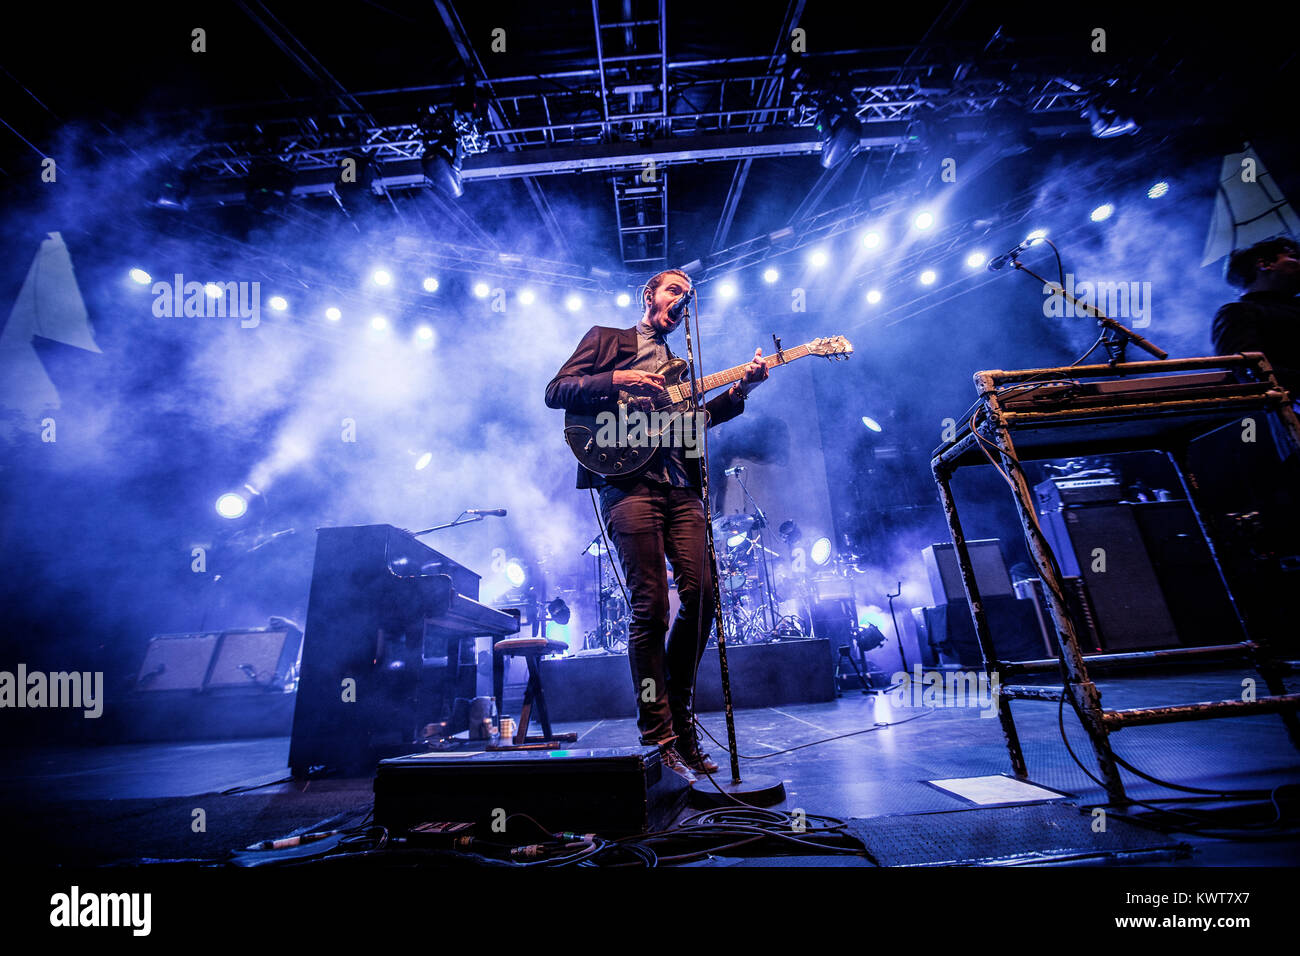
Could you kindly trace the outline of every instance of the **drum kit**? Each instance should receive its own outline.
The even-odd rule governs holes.
[[[595,587],[598,621],[596,628],[586,632],[584,638],[584,649],[601,649],[613,653],[626,652],[631,614],[621,583],[602,534],[598,532],[583,553],[596,559],[596,576]]]
[[[771,577],[769,557],[780,558],[780,554],[764,546],[762,532],[766,524],[761,514],[741,514],[714,517],[713,522],[715,549],[718,559],[718,577],[723,619],[728,625],[729,640],[744,644],[768,642],[776,637],[781,618],[776,609],[776,596]],[[794,633],[803,633],[796,625]]]
[[[764,545],[762,533],[765,523],[762,514],[719,515],[713,519],[714,540],[718,563],[718,581],[724,622],[731,643],[751,644],[807,636],[810,622],[802,594],[792,601],[781,601],[774,583],[770,559],[781,560],[782,556]],[[585,647],[617,652],[626,652],[631,614],[610,553],[598,534],[585,553],[597,560],[595,589],[598,608],[598,625],[586,634]],[[676,585],[668,568],[670,588]]]

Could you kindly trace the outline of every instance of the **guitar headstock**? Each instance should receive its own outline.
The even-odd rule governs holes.
[[[808,348],[810,354],[835,359],[847,358],[854,351],[851,343],[842,335],[818,338],[809,343]]]

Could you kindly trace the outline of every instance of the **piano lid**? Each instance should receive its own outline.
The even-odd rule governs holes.
[[[477,600],[479,593],[480,576],[448,556],[426,545],[401,529],[385,524],[360,526],[318,528],[318,550],[326,544],[333,553],[347,556],[347,562],[358,570],[369,569],[376,573],[384,570],[401,577],[444,574],[450,577],[456,592]]]

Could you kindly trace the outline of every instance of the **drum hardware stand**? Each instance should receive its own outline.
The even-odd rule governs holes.
[[[780,617],[774,604],[773,587],[768,557],[769,550],[765,544],[765,530],[768,526],[765,514],[748,489],[739,471],[734,476],[739,483],[746,497],[753,506],[755,520],[751,530],[759,532],[756,544],[759,549],[762,572],[762,581],[765,594],[765,604],[768,616],[764,624],[771,623],[765,631],[768,639],[775,635]],[[774,337],[778,344],[779,355],[779,341]]]
[[[709,503],[708,430],[705,426],[702,453],[699,459],[702,485],[701,492],[705,529],[707,566],[711,573],[714,623],[717,630],[720,678],[724,707],[731,776],[730,781],[714,780],[711,775],[693,785],[693,793],[715,805],[737,801],[760,805],[773,805],[785,799],[784,782],[778,777],[755,775],[741,779],[730,680],[726,651],[726,633],[721,600],[717,559]],[[687,365],[691,383],[690,394],[691,409],[696,421],[701,421],[703,392],[700,385],[695,361],[691,325],[693,318],[698,325],[698,317],[688,303],[684,324],[687,353]],[[694,714],[694,699],[690,710]]]
[[[618,653],[613,645],[620,643],[626,644],[626,636],[621,642],[615,634],[621,634],[620,621],[612,620],[608,612],[607,600],[620,593],[605,583],[605,563],[609,552],[600,547],[602,535],[599,531],[581,554],[595,558],[596,562],[596,598],[598,614],[597,629],[584,633],[584,647],[589,646],[590,639],[594,636],[601,648],[610,653]]]

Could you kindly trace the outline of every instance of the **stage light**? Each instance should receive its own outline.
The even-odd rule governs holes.
[[[287,309],[288,304],[286,298],[276,295],[278,296],[272,296],[269,300],[269,305],[274,309],[278,311],[283,311]]]
[[[1164,181],[1159,181],[1151,186],[1147,192],[1148,198],[1153,199],[1161,198],[1167,194],[1170,188],[1168,183]]]
[[[336,307],[332,306],[325,309],[325,315],[328,320],[333,321],[339,321],[341,318],[341,310]]]
[[[795,521],[789,519],[781,523],[778,529],[778,534],[788,546],[793,547],[797,545],[802,539],[802,533]]]
[[[928,230],[934,223],[934,217],[932,213],[928,211],[922,211],[915,216],[913,222],[914,227],[919,230]]]
[[[826,564],[830,557],[831,553],[831,542],[829,538],[825,537],[820,537],[814,541],[809,552],[809,556],[815,565],[821,566]]]
[[[735,297],[737,293],[737,288],[734,282],[727,280],[719,284],[719,294],[722,299],[729,300]]]
[[[872,289],[867,292],[865,296],[867,303],[874,305],[879,303],[882,299],[882,295],[880,291],[876,289]]]
[[[190,192],[195,176],[192,170],[183,170],[172,168],[163,174],[162,180],[153,196],[153,205],[164,208],[187,209],[189,205],[188,200]]]
[[[226,519],[236,519],[244,515],[247,510],[247,500],[239,494],[231,492],[222,495],[217,499],[215,506],[217,513]]]
[[[422,324],[417,329],[415,335],[416,342],[419,346],[432,348],[436,341],[436,337],[434,329],[429,324]]]
[[[878,248],[882,242],[882,238],[879,232],[872,230],[864,233],[862,237],[862,243],[865,248],[871,249]]]
[[[975,251],[968,255],[965,262],[968,267],[973,269],[977,269],[983,266],[987,260],[987,256],[981,251]]]
[[[360,212],[374,200],[373,186],[378,173],[375,163],[364,151],[350,151],[340,157],[341,175],[333,185],[334,195],[339,206],[349,215]],[[342,174],[353,173],[346,180]]]
[[[224,295],[224,290],[217,283],[209,282],[204,285],[205,293],[211,298],[218,298]]]
[[[387,330],[389,326],[389,321],[384,315],[374,315],[370,321],[370,325],[373,330],[380,332]]]
[[[868,416],[863,416],[861,419],[863,425],[872,431],[878,433],[882,431],[882,428],[876,420]]]
[[[426,277],[421,284],[424,290],[431,293],[436,292],[439,287],[439,283],[437,279],[433,277]]]
[[[418,458],[415,466],[415,470],[422,470],[428,466],[432,461],[433,453],[430,451],[426,451]]]
[[[486,298],[490,292],[490,287],[486,282],[480,281],[475,283],[472,290],[474,295],[479,298]]]
[[[530,289],[524,289],[519,292],[518,297],[520,303],[524,305],[530,305],[534,302],[536,297],[534,292]]]
[[[527,578],[527,574],[523,564],[517,559],[510,559],[505,566],[505,574],[507,579],[513,587],[517,588],[522,587]]]
[[[138,284],[149,284],[151,281],[151,276],[143,270],[138,268],[132,268],[129,272],[130,278]]]
[[[566,308],[570,311],[578,311],[582,306],[582,299],[575,294],[567,297],[565,301]]]
[[[278,162],[254,164],[245,183],[245,200],[249,207],[259,212],[267,212],[279,209],[287,205],[291,196],[296,176],[292,169]]]
[[[627,293],[620,293],[616,298],[616,304],[620,307],[627,307],[631,301],[631,296]]]
[[[873,619],[880,620],[878,613],[873,613],[870,608],[862,610],[859,616],[859,626],[854,636],[854,642],[857,646],[860,654],[865,654],[885,644],[887,639]]]
[[[849,159],[859,150],[862,133],[862,127],[854,112],[851,104],[843,104],[822,112],[817,121],[816,128],[821,137],[821,165],[826,169],[830,169]]]
[[[1032,231],[1026,236],[1025,242],[1029,244],[1037,243],[1048,235],[1048,230],[1039,228]]]
[[[1081,116],[1089,122],[1092,134],[1098,138],[1110,138],[1138,132],[1139,127],[1136,121],[1111,94],[1107,98],[1097,97],[1083,107]]]
[[[937,275],[935,271],[927,269],[922,272],[919,277],[919,281],[924,285],[931,285],[936,281]]]
[[[825,266],[829,260],[828,253],[823,249],[816,249],[811,252],[808,257],[808,263],[814,268],[820,268]]]
[[[420,123],[424,144],[421,166],[426,180],[433,186],[454,198],[460,198],[463,194],[461,168],[464,156],[464,148],[456,131],[454,117],[445,110],[430,108],[428,115],[422,118]]]
[[[371,278],[374,283],[381,286],[387,286],[391,284],[392,280],[391,273],[383,269],[377,269],[372,274]]]
[[[1093,209],[1090,215],[1091,222],[1100,222],[1110,218],[1114,211],[1114,205],[1107,203],[1099,206]]]
[[[570,620],[571,612],[567,605],[561,598],[557,597],[550,601],[547,605],[547,611],[552,621],[562,626],[567,624]]]
[[[768,268],[764,270],[762,277],[765,283],[770,284],[775,283],[779,278],[779,272],[774,268]]]

